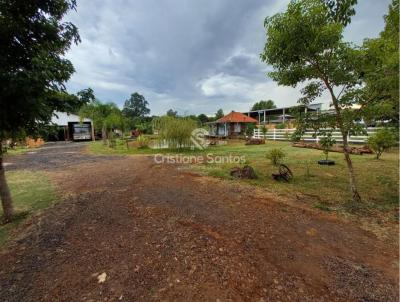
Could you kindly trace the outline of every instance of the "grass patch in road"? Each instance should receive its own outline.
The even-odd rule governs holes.
[[[53,203],[56,199],[56,192],[49,180],[43,173],[26,171],[12,171],[6,172],[7,181],[13,198],[16,215],[15,220],[11,223],[0,225],[0,246],[4,244],[7,240],[9,231],[14,228],[25,218],[30,214],[36,211],[47,207]],[[0,207],[0,215],[4,214]]]
[[[175,154],[179,153],[186,154],[199,154],[203,152],[203,151],[184,149],[179,151],[168,149],[162,149],[142,148],[138,148],[136,140],[129,142],[129,150],[127,147],[125,141],[118,139],[116,141],[116,146],[113,148],[107,146],[101,141],[91,142],[88,147],[89,153],[97,155],[131,155],[140,154],[144,155],[163,154]]]
[[[30,151],[34,151],[36,149],[34,148],[29,148],[25,146],[17,146],[19,147],[11,148],[7,149],[7,152],[4,154],[7,156],[11,156],[25,153]]]

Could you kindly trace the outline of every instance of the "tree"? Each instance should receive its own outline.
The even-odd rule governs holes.
[[[334,110],[334,115],[324,117],[334,129],[339,129],[342,135],[344,155],[349,174],[349,179],[353,202],[361,202],[357,187],[354,171],[348,148],[348,134],[360,131],[359,126],[354,122],[362,112],[354,109],[353,105],[358,103],[359,90],[361,86],[360,73],[362,58],[362,52],[351,45],[342,41],[344,26],[349,23],[355,1],[350,0],[338,1],[302,0],[292,0],[286,11],[266,18],[265,23],[267,34],[267,41],[260,59],[273,66],[274,70],[269,75],[281,85],[294,87],[301,83],[308,82],[302,90],[303,97],[299,100],[300,104],[307,105],[327,90]],[[306,118],[302,120],[306,124],[313,121]],[[337,11],[336,7],[341,7]]]
[[[216,112],[215,117],[216,121],[217,120],[221,118],[225,115],[222,109],[220,109]]]
[[[272,109],[276,108],[274,101],[270,100],[264,101],[266,100],[262,100],[258,102],[257,102],[252,106],[251,111],[256,111],[266,109]]]
[[[70,77],[74,71],[73,65],[64,55],[73,43],[78,43],[80,39],[76,26],[69,22],[63,22],[64,15],[70,10],[76,8],[76,0],[58,0],[24,1],[11,0],[7,1],[0,1],[0,117],[0,141],[13,136],[22,131],[29,135],[36,134],[41,125],[49,123],[54,111],[74,112],[82,103],[82,99],[78,97],[67,93],[64,84]],[[0,193],[5,221],[10,221],[14,213],[11,196],[6,182],[4,170],[2,166],[2,148],[0,148]]]
[[[202,124],[207,123],[209,121],[209,117],[208,119],[207,115],[203,114],[199,114],[197,117],[198,119],[201,123]]]
[[[368,144],[371,149],[376,153],[376,159],[379,159],[383,152],[384,152],[389,149],[395,145],[396,145],[396,136],[392,129],[386,128],[385,128],[378,130],[378,131],[368,138]]]
[[[92,120],[95,130],[101,130],[104,144],[109,143],[110,129],[115,126],[115,120],[117,120],[116,116],[118,116],[118,119],[122,119],[122,115],[118,107],[113,103],[103,103],[97,100],[92,102],[81,107],[79,113],[80,119],[87,118]]]
[[[399,0],[393,0],[389,8],[388,14],[384,17],[385,21],[385,27],[377,39],[366,39],[363,44],[363,49],[365,53],[363,72],[363,78],[365,85],[363,97],[364,103],[368,104],[367,120],[385,120],[389,122],[391,126],[398,127],[399,123]]]
[[[125,116],[132,119],[137,118],[141,118],[149,114],[151,110],[148,108],[148,104],[149,105],[144,96],[140,95],[140,94],[136,92],[132,94],[131,94],[130,98],[125,101],[124,106],[122,112]]]
[[[174,109],[169,109],[166,113],[166,115],[172,117],[176,117],[178,116],[178,112],[173,110]]]

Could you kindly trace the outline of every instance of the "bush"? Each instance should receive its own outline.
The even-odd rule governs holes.
[[[274,148],[267,153],[267,158],[270,159],[271,163],[275,166],[281,164],[286,156],[286,154],[283,150],[278,148]]]
[[[250,123],[246,125],[246,133],[247,137],[251,138],[252,137],[253,137],[255,126],[255,125]]]
[[[325,154],[326,158],[327,161],[328,159],[328,155],[330,150],[336,142],[336,140],[332,137],[332,133],[328,133],[320,139],[319,144],[321,145],[323,149],[323,153]]]
[[[376,158],[379,159],[383,152],[387,151],[389,149],[395,145],[396,145],[396,136],[392,129],[386,128],[378,130],[375,134],[374,134],[369,137],[367,142],[369,147],[376,153]]]
[[[287,127],[287,123],[281,123],[279,124],[278,124],[274,127],[277,129],[286,129]]]
[[[261,128],[261,129],[263,136],[264,140],[266,137],[266,135],[268,131],[268,129],[264,124]]]
[[[139,135],[137,139],[138,144],[138,148],[145,149],[143,148],[148,148],[149,144],[149,138],[143,135]]]

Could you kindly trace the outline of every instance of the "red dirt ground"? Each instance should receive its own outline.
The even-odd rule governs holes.
[[[53,179],[64,200],[20,226],[16,233],[17,238],[0,253],[0,296],[2,301],[283,301],[398,301],[398,243],[385,242],[354,224],[327,214],[297,206],[261,190],[239,184],[200,176],[173,165],[156,165],[150,157],[133,156],[104,160],[92,161],[46,172]],[[98,276],[105,273],[105,282],[99,283]]]

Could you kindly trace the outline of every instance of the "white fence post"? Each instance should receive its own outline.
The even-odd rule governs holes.
[[[275,142],[276,138],[276,130],[274,127],[273,139]]]

